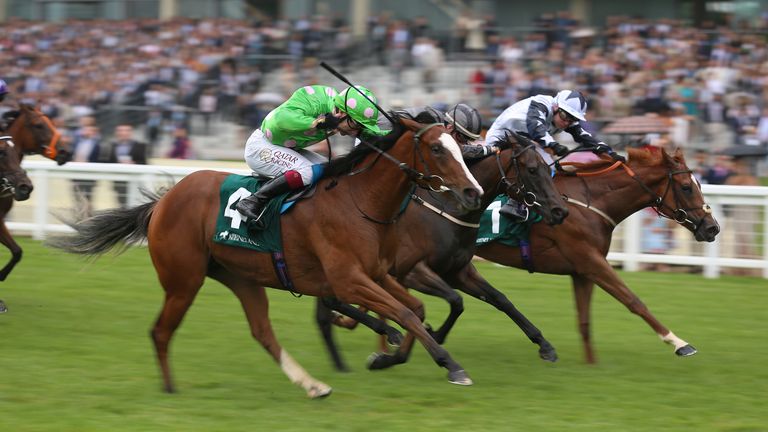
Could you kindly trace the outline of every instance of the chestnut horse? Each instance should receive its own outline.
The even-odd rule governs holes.
[[[506,193],[533,206],[548,225],[561,224],[568,213],[566,205],[553,183],[549,168],[533,147],[537,145],[524,137],[510,138],[499,145],[506,148],[493,156],[470,162],[470,171],[486,192],[480,209],[462,216],[450,210],[441,212],[446,203],[427,193],[420,191],[409,206],[397,226],[399,241],[395,266],[389,271],[405,287],[445,298],[450,306],[450,313],[439,329],[430,334],[441,345],[463,310],[462,297],[454,291],[460,290],[486,302],[509,315],[519,325],[529,327],[532,341],[540,346],[540,357],[552,361],[556,359],[555,350],[532,323],[500,292],[487,283],[481,286],[467,279],[461,270],[469,264],[474,254],[479,221],[485,208],[500,194]],[[332,338],[332,322],[349,328],[356,323],[336,317],[328,311],[329,307],[361,319],[365,322],[366,318],[349,309],[339,309],[336,304],[325,299],[317,302],[316,319],[336,370],[348,370]],[[407,340],[393,356],[376,353],[369,358],[369,368],[377,369],[406,361],[413,341]]]
[[[687,165],[679,148],[672,156],[663,150],[628,149],[628,164],[604,162],[580,166],[574,175],[557,175],[554,183],[572,205],[569,216],[562,226],[555,228],[542,224],[533,225],[530,238],[533,270],[542,273],[571,275],[580,331],[587,363],[595,363],[596,359],[590,336],[590,300],[595,283],[646,322],[663,341],[673,345],[678,356],[690,356],[697,352],[695,348],[677,336],[653,316],[649,310],[621,279],[606,258],[615,226],[634,213],[649,206],[655,209],[659,215],[673,220],[692,232],[697,241],[714,242],[720,228],[702,194],[700,186]],[[478,246],[476,255],[502,265],[525,268],[519,249],[495,241]],[[473,267],[466,271],[477,272]]]
[[[22,104],[19,110],[4,114],[4,118],[9,122],[8,126],[0,139],[3,143],[0,149],[2,162],[3,180],[2,191],[0,191],[0,241],[11,253],[10,261],[0,270],[0,281],[4,281],[22,257],[22,250],[12,237],[3,220],[12,207],[14,200],[22,201],[28,199],[33,189],[31,182],[19,167],[21,161],[25,154],[42,154],[57,161],[60,165],[66,162],[71,155],[68,147],[61,139],[61,135],[49,118],[33,107]],[[6,311],[5,305],[0,300],[0,311]]]
[[[569,274],[572,279],[580,329],[587,363],[595,363],[596,359],[591,342],[589,312],[592,290],[595,283],[648,323],[664,342],[672,344],[678,357],[696,354],[696,349],[673,333],[656,319],[642,302],[622,281],[606,259],[614,227],[635,212],[650,206],[662,216],[676,221],[694,234],[696,240],[712,242],[719,232],[719,227],[703,197],[700,186],[687,166],[680,150],[673,155],[660,151],[652,152],[630,148],[628,164],[604,160],[589,165],[575,164],[579,169],[576,173],[560,174],[555,177],[555,185],[572,206],[568,217],[561,226],[555,227],[542,224],[533,225],[530,236],[533,271],[554,274]],[[526,268],[518,248],[495,242],[479,244],[475,254],[496,263],[517,268]],[[487,290],[489,285],[470,262],[456,277],[467,292]],[[419,266],[410,275],[406,285],[428,294],[441,296],[450,302],[453,297],[441,291],[420,288],[430,285],[434,279],[432,272],[417,271]],[[387,367],[401,363],[408,359],[396,354],[377,354],[375,360],[378,367]],[[513,319],[531,340],[541,334],[531,324]],[[363,324],[377,326],[383,324],[372,318]],[[441,235],[451,236],[450,230],[445,230]]]
[[[429,334],[423,326],[424,310],[422,302],[411,295],[387,272],[393,263],[398,243],[396,221],[414,184],[449,192],[468,210],[479,209],[482,189],[471,175],[461,157],[459,147],[442,124],[426,125],[403,119],[391,133],[372,144],[363,143],[347,155],[330,163],[326,168],[326,176],[319,181],[314,196],[301,202],[281,217],[282,240],[287,271],[292,277],[292,292],[316,296],[333,296],[347,303],[358,304],[400,324],[418,338],[438,365],[447,369],[449,382],[470,386],[472,381],[462,367]],[[137,207],[102,211],[85,220],[69,222],[77,234],[52,240],[53,246],[75,253],[97,257],[123,241],[139,241],[146,238],[153,263],[166,294],[164,305],[151,333],[166,392],[174,391],[168,358],[170,340],[207,276],[219,281],[233,291],[243,305],[253,335],[271,355],[291,381],[303,387],[310,397],[327,396],[332,388],[310,376],[278,343],[270,325],[265,286],[285,289],[273,266],[271,254],[213,242],[219,205],[220,185],[230,173],[199,171],[187,176],[163,195]]]

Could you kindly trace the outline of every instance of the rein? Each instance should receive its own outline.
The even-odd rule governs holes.
[[[614,170],[620,166],[631,178],[637,182],[640,187],[652,197],[649,206],[661,217],[672,220],[683,226],[689,224],[693,229],[693,233],[697,232],[705,220],[702,218],[697,222],[688,217],[688,211],[702,209],[706,214],[711,214],[713,209],[706,203],[700,208],[683,208],[678,205],[680,201],[676,190],[672,189],[675,197],[676,209],[663,202],[672,186],[673,176],[680,174],[692,174],[693,170],[670,170],[667,174],[667,180],[665,189],[663,194],[659,195],[646,185],[634,171],[629,166],[619,161],[617,161],[608,167],[597,171],[569,173],[568,175],[574,175],[578,177],[585,177],[601,175]],[[564,196],[565,200],[593,211],[608,221],[614,228],[617,224],[605,213],[598,209],[574,199]],[[661,211],[666,208],[673,216],[668,216]],[[573,163],[566,162],[562,165],[573,165]]]
[[[52,136],[48,144],[40,147],[40,151],[36,150],[28,150],[22,152],[25,154],[41,154],[51,159],[55,159],[58,153],[56,145],[59,142],[62,135],[60,131],[56,128],[48,117],[36,109],[29,109],[39,116],[42,122],[44,122],[51,132]],[[17,115],[11,118],[8,125],[9,130],[13,125],[22,115],[24,111],[19,111]]]

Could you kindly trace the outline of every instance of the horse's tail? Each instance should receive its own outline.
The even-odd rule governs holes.
[[[76,215],[68,216],[56,215],[60,220],[75,230],[75,235],[70,235],[53,237],[46,241],[47,245],[75,254],[84,255],[95,258],[114,248],[116,255],[124,252],[130,245],[139,243],[146,239],[150,220],[154,208],[164,192],[160,191],[155,193],[146,191],[142,191],[148,202],[135,207],[124,209],[110,209],[97,212],[90,216],[80,216]]]

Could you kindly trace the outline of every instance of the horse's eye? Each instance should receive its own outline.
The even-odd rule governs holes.
[[[0,159],[5,159],[3,158],[7,157],[7,150],[5,149],[0,149]]]
[[[527,169],[529,173],[530,174],[535,175],[537,172],[537,166],[531,166],[533,167],[528,167]]]
[[[45,128],[46,127],[42,124],[36,124],[35,123],[34,128],[40,130],[44,130]]]
[[[691,192],[692,190],[692,185],[689,183],[684,183],[686,184],[682,184],[682,190],[685,192]]]
[[[430,149],[433,154],[441,154],[443,151],[443,146],[440,144],[434,144],[430,146]]]

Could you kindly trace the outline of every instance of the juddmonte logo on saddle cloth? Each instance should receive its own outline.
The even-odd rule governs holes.
[[[259,180],[249,176],[233,175],[227,177],[220,187],[220,208],[216,224],[216,231],[213,238],[214,242],[238,247],[242,247],[264,252],[273,252],[282,250],[279,218],[280,208],[285,196],[278,197],[272,200],[265,211],[263,217],[266,223],[266,229],[252,235],[247,228],[246,218],[235,209],[236,202],[250,195],[261,186]]]

